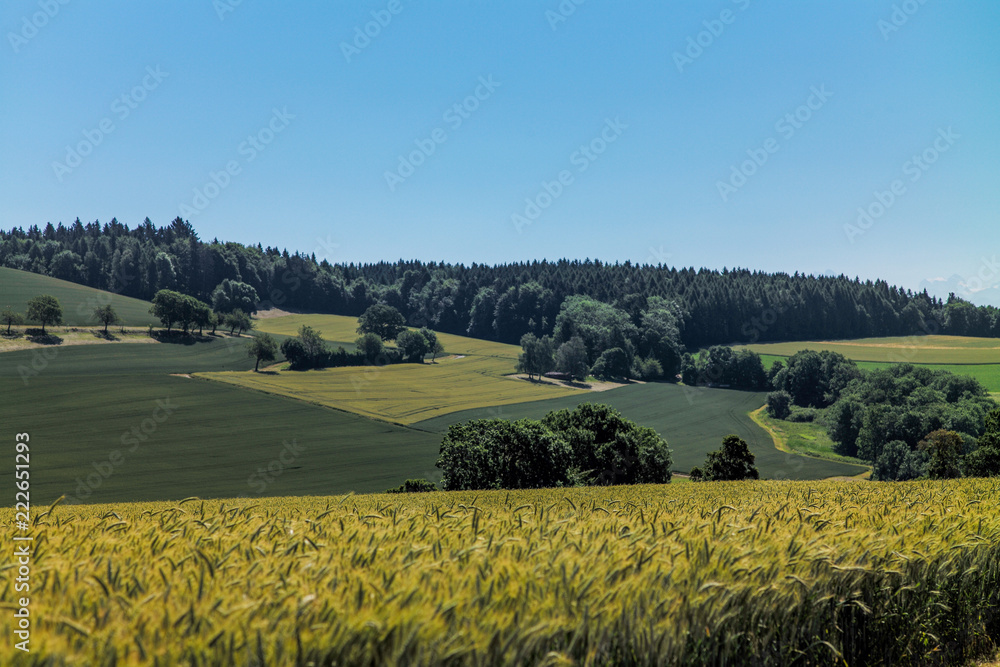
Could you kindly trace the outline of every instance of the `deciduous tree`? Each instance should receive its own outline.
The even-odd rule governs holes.
[[[41,295],[31,299],[28,303],[27,316],[27,320],[39,322],[42,326],[42,333],[45,334],[45,328],[47,324],[58,324],[62,319],[62,308],[57,298],[50,295]]]
[[[417,331],[406,330],[397,334],[396,339],[396,343],[405,360],[412,363],[422,363],[424,355],[428,352],[428,342],[426,338]]]
[[[360,334],[369,333],[375,333],[384,341],[395,340],[397,336],[406,329],[404,316],[395,308],[385,304],[376,304],[369,307],[359,318],[359,325],[356,332]]]
[[[927,474],[932,479],[949,479],[961,476],[960,460],[963,450],[963,441],[961,435],[953,431],[940,429],[930,433],[918,445],[920,449],[928,453],[930,457],[927,468]]]
[[[755,480],[759,479],[759,473],[755,465],[755,456],[750,450],[746,442],[734,433],[724,438],[720,449],[709,453],[702,471],[704,481],[722,481]]]
[[[256,359],[254,371],[257,372],[261,361],[269,362],[275,360],[278,349],[275,339],[269,333],[257,333],[247,345],[247,355],[252,358]]]
[[[586,379],[589,369],[586,347],[582,338],[578,336],[573,336],[568,340],[562,343],[556,351],[554,359],[556,370],[570,375],[574,378],[582,381]]]
[[[109,325],[120,321],[119,317],[111,305],[107,304],[108,305],[98,306],[93,313],[93,317],[104,324],[104,333],[107,334]]]
[[[7,334],[11,335],[11,325],[21,325],[24,320],[23,316],[9,307],[7,307],[0,315],[0,322],[7,325]]]

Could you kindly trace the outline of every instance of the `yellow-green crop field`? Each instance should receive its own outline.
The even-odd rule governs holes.
[[[459,359],[441,359],[435,364],[397,364],[379,367],[345,367],[303,371],[272,371],[267,373],[241,372],[204,372],[197,376],[349,411],[366,416],[401,424],[408,424],[461,410],[548,399],[573,394],[581,391],[545,384],[535,384],[522,380],[501,377],[514,371],[512,360],[493,357],[467,356]]]
[[[809,349],[817,351],[830,350],[857,361],[927,364],[1000,364],[1000,339],[936,335],[873,338],[838,341],[815,341],[755,344],[735,347],[749,349],[763,355],[790,356],[801,350]]]
[[[462,358],[440,358],[433,364],[400,364],[378,367],[344,367],[305,371],[271,370],[267,373],[239,372],[214,372],[198,373],[201,377],[332,407],[399,424],[409,424],[461,410],[549,399],[573,394],[581,391],[547,384],[536,384],[503,376],[515,373],[516,361],[521,350],[518,346],[441,333],[437,334],[447,354]],[[260,330],[275,334],[294,335],[303,324],[319,329],[327,341],[352,342],[356,337],[357,318],[332,315],[292,315],[259,320],[256,325]]]
[[[321,331],[324,339],[333,342],[352,343],[358,338],[357,329],[358,321],[356,317],[322,314],[299,314],[256,320],[255,327],[260,331],[275,334],[295,336],[302,325],[307,325]],[[443,333],[437,333],[438,338],[445,349],[445,354],[487,356],[511,359],[509,374],[514,372],[514,365],[521,351],[519,346]]]
[[[846,482],[750,482],[538,490],[325,497],[57,507],[35,518],[30,573],[31,654],[20,654],[13,646],[16,564],[9,548],[0,562],[0,586],[7,611],[0,618],[0,665],[381,665],[899,664],[962,660],[989,651],[1000,634],[1000,480],[960,480],[889,484]],[[4,509],[3,519],[12,524],[14,510]]]

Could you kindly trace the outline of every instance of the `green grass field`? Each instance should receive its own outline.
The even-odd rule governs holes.
[[[863,461],[839,455],[834,450],[834,443],[830,438],[824,425],[818,422],[796,422],[773,419],[762,409],[754,412],[750,415],[756,422],[769,431],[778,449],[788,451],[826,458],[831,460],[860,465],[865,465]]]
[[[749,349],[761,354],[787,357],[803,349],[834,351],[856,361],[925,364],[1000,364],[1000,339],[935,335],[926,336],[871,338],[840,341],[811,341],[755,344],[735,347]]]
[[[863,466],[806,457],[777,450],[771,437],[749,417],[748,413],[764,405],[766,394],[722,389],[695,389],[673,384],[650,383],[643,385],[632,385],[599,393],[580,394],[542,401],[463,411],[415,423],[413,427],[444,434],[450,424],[476,418],[499,417],[508,419],[539,418],[551,410],[573,407],[583,402],[597,402],[611,405],[636,422],[655,429],[666,438],[673,452],[673,470],[686,473],[693,467],[702,465],[708,452],[717,449],[726,435],[734,433],[745,439],[757,458],[756,463],[763,477],[774,479],[818,479],[836,476],[856,476],[868,470]]]
[[[153,375],[176,373],[189,373],[211,370],[245,370],[253,368],[253,362],[246,357],[245,346],[248,338],[219,336],[207,341],[197,341],[192,337],[180,343],[50,346],[28,350],[0,353],[0,378],[27,379],[27,386],[37,377],[53,376]]]
[[[28,432],[31,437],[32,500],[41,505],[65,494],[91,502],[180,499],[189,496],[264,496],[383,491],[407,478],[433,475],[440,437],[277,396],[270,396],[213,382],[169,375],[219,367],[247,369],[253,362],[221,341],[201,345],[85,346],[64,349],[25,384],[17,369],[32,364],[30,352],[11,352],[0,355],[0,391],[3,397],[3,423],[8,432]],[[0,485],[13,487],[13,465],[0,470]],[[157,408],[159,400],[176,407],[169,416]],[[280,474],[251,477],[272,465]],[[148,437],[140,442],[133,429]],[[286,452],[285,442],[296,445]],[[139,347],[143,354],[129,354]]]
[[[145,326],[152,324],[159,326],[159,321],[149,313],[150,303],[140,300],[29,272],[0,267],[0,310],[9,306],[25,316],[29,299],[42,294],[50,294],[58,299],[63,309],[63,323],[73,326],[94,326],[98,323],[92,317],[94,309],[99,306],[110,304],[126,326]]]

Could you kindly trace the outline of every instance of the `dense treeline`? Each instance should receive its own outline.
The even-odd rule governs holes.
[[[376,302],[396,307],[412,326],[516,343],[527,333],[568,341],[572,332],[558,329],[558,317],[569,296],[583,296],[615,307],[614,319],[623,312],[636,331],[618,321],[618,333],[631,339],[638,355],[651,360],[671,356],[675,351],[656,349],[659,338],[643,347],[644,318],[648,312],[653,328],[676,327],[682,343],[690,349],[720,343],[941,333],[1000,337],[1000,309],[974,306],[954,296],[946,302],[879,281],[752,272],[748,270],[715,270],[568,260],[486,266],[404,261],[369,264],[332,264],[298,252],[200,239],[190,224],[179,218],[159,229],[147,219],[133,229],[119,222],[37,226],[0,231],[0,265],[39,273],[147,300],[162,288],[179,291],[209,303],[224,279],[252,286],[264,307],[270,305],[357,316]],[[661,317],[668,307],[676,312],[676,322]]]

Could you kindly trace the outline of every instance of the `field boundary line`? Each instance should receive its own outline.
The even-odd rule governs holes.
[[[760,418],[761,413],[767,408],[766,404],[757,409],[747,413],[751,420],[768,433],[771,438],[776,449],[785,453],[796,454],[787,444],[787,437],[780,434]]]

